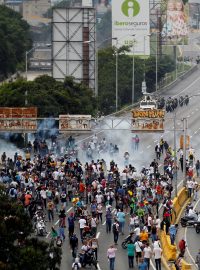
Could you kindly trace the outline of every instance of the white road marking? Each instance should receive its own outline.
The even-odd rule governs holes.
[[[193,116],[194,112],[193,110],[191,114],[192,114]]]
[[[192,136],[191,134],[190,138],[194,137]]]
[[[190,114],[186,117],[189,118],[190,118],[191,115]]]
[[[196,108],[196,112],[197,111],[200,109]]]
[[[151,147],[151,145],[149,145],[148,144],[147,149]]]
[[[101,225],[105,225],[106,224],[106,220],[105,222]]]
[[[53,224],[56,225],[59,223],[59,220],[58,220]]]
[[[150,261],[150,264],[153,269],[154,270],[156,270],[156,268],[153,263],[151,259]]]
[[[192,83],[182,90],[182,91],[172,97],[175,97],[186,91],[187,89],[192,88],[190,87],[194,85],[194,84],[200,80],[200,77],[199,77],[194,81],[192,82],[194,83]]]
[[[97,269],[100,270],[101,270],[101,269],[99,265],[99,263],[97,263]]]
[[[50,234],[50,232],[48,232],[46,236],[46,238],[48,238]]]
[[[155,140],[154,143],[158,142],[158,140]]]
[[[96,235],[97,240],[98,239],[100,235],[100,233],[99,231]]]
[[[68,213],[70,211],[72,211],[70,210],[74,207],[70,207],[66,212]]]
[[[193,262],[196,268],[198,269],[197,265],[195,264],[195,260],[191,254],[187,246],[186,245],[186,249],[189,256]],[[185,229],[185,240],[187,244],[187,226]],[[199,199],[194,206],[194,211],[200,201],[200,199]]]

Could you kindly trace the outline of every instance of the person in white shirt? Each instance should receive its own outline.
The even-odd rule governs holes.
[[[191,179],[187,181],[188,195],[189,198],[191,198],[193,190],[194,185],[192,180]]]
[[[162,249],[161,250],[160,246],[155,246],[153,249],[154,259],[155,257],[156,270],[161,270],[161,263]]]
[[[100,219],[102,225],[102,220],[103,208],[101,203],[100,202],[97,206],[97,212],[98,222]]]
[[[148,234],[149,233],[151,232],[152,222],[153,220],[151,215],[149,213],[147,221],[148,230]]]
[[[135,247],[136,257],[136,261],[137,265],[138,265],[140,257],[141,259],[142,257],[142,250],[143,246],[142,242],[138,240],[139,241],[135,241]]]
[[[144,249],[143,250],[143,257],[145,262],[147,263],[148,269],[149,270],[150,266],[150,259],[152,255],[152,251],[149,245],[149,243],[146,243],[146,245]]]
[[[81,239],[83,239],[83,230],[86,225],[86,221],[84,217],[81,217],[78,222],[79,223],[80,233]]]
[[[47,196],[46,189],[42,189],[40,192],[41,197],[43,202],[43,204],[46,210],[47,205],[47,201],[45,200],[47,200]]]
[[[103,194],[102,196],[101,192],[98,192],[96,196],[95,197],[97,204],[101,204],[103,201]]]
[[[139,226],[137,226],[134,230],[135,238],[136,236],[135,241],[139,240],[140,236],[140,233],[141,231]]]
[[[91,220],[91,229],[92,235],[96,236],[97,228],[98,220],[96,216],[94,217],[92,217]]]
[[[116,256],[115,251],[116,253],[117,249],[113,247],[115,246],[111,245],[108,249],[107,251],[107,255],[110,265],[110,270],[114,270],[115,256]]]

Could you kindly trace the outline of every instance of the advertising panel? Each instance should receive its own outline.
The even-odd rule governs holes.
[[[150,16],[149,1],[145,0],[119,0],[112,2],[112,38],[117,38],[117,44],[113,39],[113,46],[120,47],[124,45],[129,46],[133,46],[135,56],[136,55],[150,55],[150,39],[149,35],[150,31]],[[133,54],[133,51],[131,50],[130,54]]]
[[[182,0],[170,0],[167,2],[167,6],[166,15],[167,15],[166,22],[164,23],[162,31],[162,35],[167,38],[168,43],[173,44],[186,44],[188,39],[189,29],[189,10],[188,3],[184,4]]]
[[[91,129],[91,115],[59,115],[59,130],[60,132],[67,131],[90,131]]]
[[[22,131],[35,132],[37,129],[37,119],[33,119],[37,117],[37,108],[35,107],[23,108],[19,108],[13,107],[15,108],[4,107],[0,107],[0,131],[7,131],[24,132]]]
[[[147,110],[135,109],[136,110],[132,110],[132,114],[133,118],[132,123],[132,131],[135,132],[164,132],[164,121],[165,111],[163,110],[155,109],[151,110]]]
[[[191,32],[200,32],[200,0],[189,0],[189,23]]]

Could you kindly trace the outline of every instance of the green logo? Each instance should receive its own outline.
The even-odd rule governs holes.
[[[133,17],[137,16],[140,11],[140,7],[139,3],[135,0],[125,0],[122,5],[121,8],[124,15],[128,17]]]

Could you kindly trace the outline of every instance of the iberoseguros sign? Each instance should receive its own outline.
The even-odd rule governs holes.
[[[117,0],[112,2],[112,37],[117,38],[117,48],[123,45],[132,46],[134,43],[134,55],[150,55],[150,39],[149,35],[150,31],[150,25],[149,4],[149,0]],[[116,46],[116,41],[113,39],[113,45]],[[133,53],[132,51],[129,53]]]

